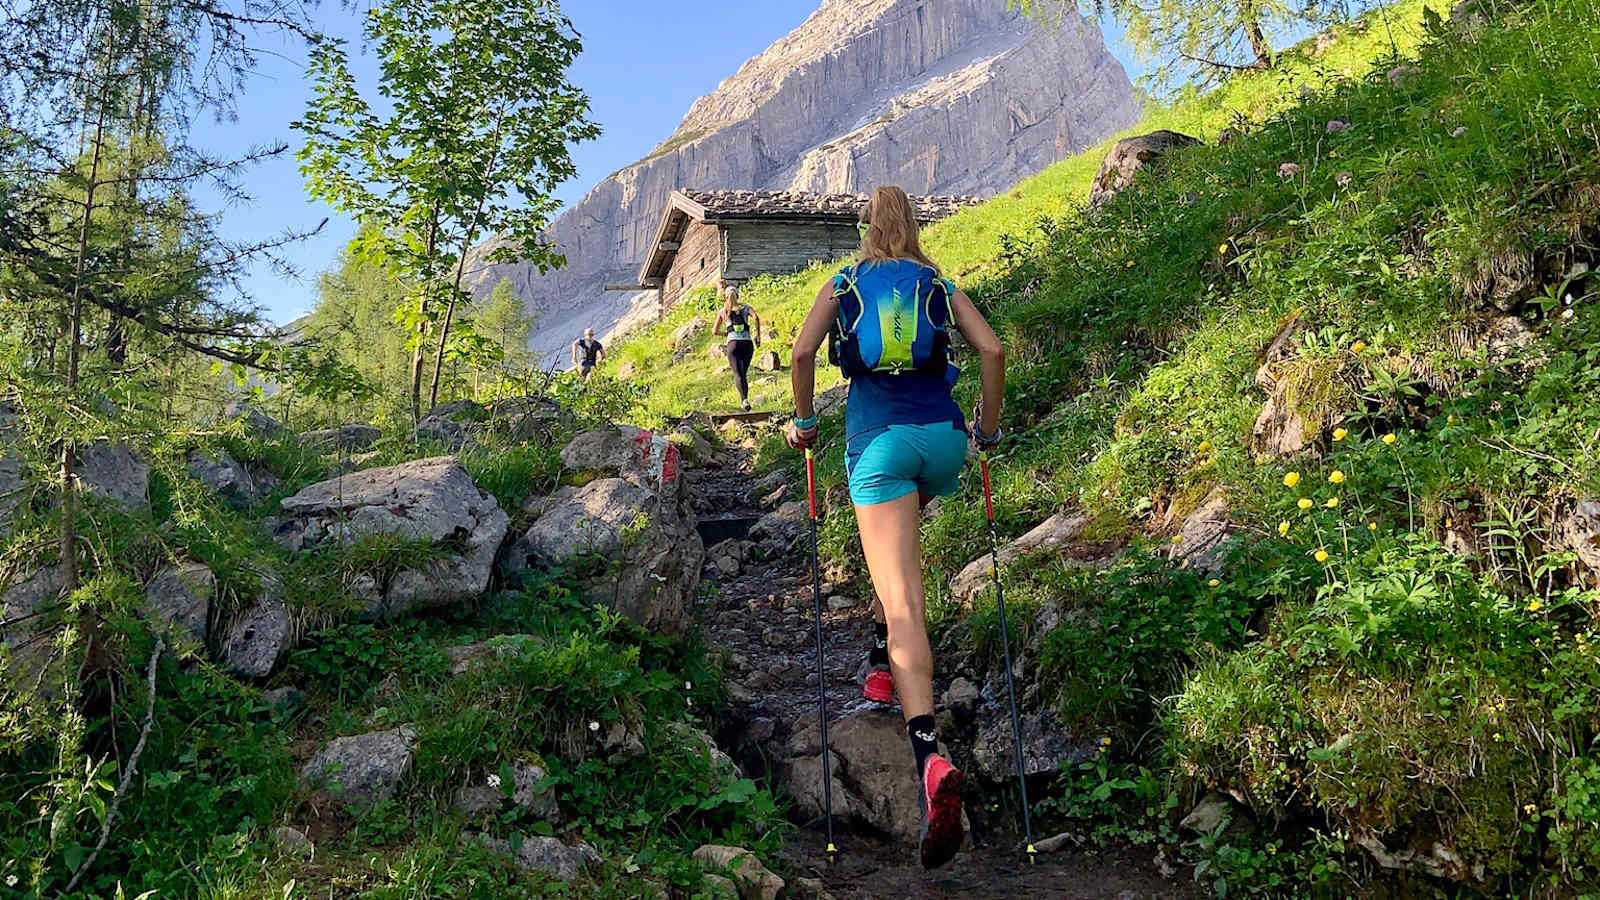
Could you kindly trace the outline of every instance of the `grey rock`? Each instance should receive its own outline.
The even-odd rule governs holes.
[[[757,354],[754,361],[756,367],[761,371],[772,372],[782,371],[784,367],[782,358],[776,350],[766,350]]]
[[[187,468],[198,480],[232,506],[240,509],[256,502],[262,494],[261,486],[250,472],[225,450],[195,450],[188,453],[185,459]]]
[[[473,435],[470,427],[445,417],[429,415],[418,422],[415,434],[418,441],[441,444],[453,453],[480,447]]]
[[[668,438],[678,449],[685,463],[693,467],[703,466],[712,461],[715,455],[715,450],[710,442],[696,430],[686,429],[671,433]]]
[[[538,836],[522,837],[514,851],[512,842],[479,835],[476,840],[493,852],[513,858],[518,866],[525,871],[543,874],[558,882],[569,883],[581,878],[588,867],[601,865],[603,860],[595,849],[583,842],[569,845],[554,837]]]
[[[1201,834],[1208,835],[1213,833],[1227,821],[1235,818],[1235,807],[1231,799],[1217,792],[1209,792],[1202,799],[1179,823],[1179,827]]]
[[[491,404],[488,410],[490,428],[498,432],[503,432],[511,439],[518,442],[548,444],[573,418],[555,399],[536,396],[525,396],[504,399]]]
[[[976,706],[981,700],[981,692],[976,685],[965,677],[958,677],[951,682],[945,693],[943,698],[945,706],[960,709],[970,709]]]
[[[748,534],[750,540],[758,544],[770,555],[782,555],[793,549],[808,533],[809,524],[809,508],[806,501],[796,500],[784,504],[776,510],[761,517],[751,528]]]
[[[531,644],[543,644],[542,640],[532,635],[500,635],[482,642],[445,648],[444,652],[452,675],[460,675],[493,660],[515,656]]]
[[[665,450],[657,445],[653,432],[629,426],[593,429],[579,434],[562,450],[561,460],[564,467],[571,471],[620,475],[635,481],[646,480],[647,473],[659,470],[659,466],[651,468],[652,456]]]
[[[847,400],[849,385],[845,383],[836,386],[823,392],[816,397],[814,403],[814,414],[820,418],[826,416],[843,407]]]
[[[1098,749],[1092,740],[1069,736],[1061,727],[1054,712],[1049,709],[1021,715],[1023,771],[1029,776],[1055,772],[1064,763],[1074,763],[1093,758]],[[1016,777],[1016,759],[1011,719],[1004,703],[997,703],[983,710],[978,736],[970,749],[979,770],[985,777],[997,782]]]
[[[520,809],[542,820],[553,821],[560,819],[560,809],[555,791],[551,787],[539,792],[538,787],[548,774],[542,767],[528,762],[519,761],[511,764],[513,780],[509,797],[502,780],[503,773],[490,774],[483,782],[464,786],[457,791],[454,804],[458,813],[469,817],[499,810],[503,801],[508,800]]]
[[[1519,317],[1506,315],[1494,318],[1486,327],[1480,341],[1491,364],[1500,365],[1506,362],[1537,339],[1537,335],[1530,326]]]
[[[292,686],[285,686],[264,692],[262,699],[263,705],[274,714],[282,716],[291,714],[301,708],[305,702],[304,694],[298,689]]]
[[[274,590],[264,590],[260,599],[233,619],[222,640],[221,657],[225,666],[235,674],[248,678],[264,678],[272,672],[293,646],[293,628],[287,607]]]
[[[315,854],[315,846],[308,836],[299,830],[289,826],[281,826],[272,830],[272,844],[281,854],[303,860],[311,860]]]
[[[762,865],[752,852],[740,847],[707,844],[697,848],[693,854],[694,860],[705,870],[712,873],[730,872],[742,900],[776,900],[785,887],[785,881]]]
[[[1199,140],[1167,129],[1123,139],[1114,145],[1105,159],[1091,187],[1089,202],[1092,208],[1104,205],[1132,184],[1136,173],[1152,165],[1174,150],[1199,144]]]
[[[1555,548],[1575,553],[1580,563],[1590,569],[1592,573],[1600,574],[1600,497],[1586,497],[1577,502],[1572,511],[1558,520],[1553,530],[1553,544]]]
[[[1170,561],[1182,568],[1189,568],[1208,573],[1219,572],[1222,566],[1221,558],[1228,540],[1238,532],[1231,520],[1226,492],[1219,488],[1209,493],[1200,506],[1186,517],[1177,535],[1181,540],[1169,546],[1167,553]]]
[[[362,451],[368,449],[382,437],[382,430],[367,424],[346,424],[333,428],[304,432],[300,434],[300,440],[303,445],[328,452],[339,451]]]
[[[1089,517],[1080,513],[1062,513],[1056,514],[1022,536],[1002,547],[998,554],[1001,572],[1025,555],[1039,553],[1059,553],[1075,545],[1089,521]],[[962,604],[970,604],[979,591],[992,583],[993,577],[991,554],[985,553],[967,564],[951,582],[952,597]]]
[[[58,565],[25,570],[9,582],[0,582],[0,623],[6,623],[0,633],[0,683],[23,697],[53,698],[59,695],[67,676],[63,662],[54,652],[48,633],[59,624],[58,604],[65,584],[64,572]]]
[[[732,880],[717,874],[707,873],[702,878],[701,893],[696,895],[704,897],[708,900],[740,900],[740,895],[737,887]]]
[[[843,595],[833,595],[826,598],[826,605],[829,610],[836,611],[840,611],[854,608],[857,604],[853,598]]]
[[[902,840],[915,840],[920,827],[920,809],[916,779],[907,775],[914,771],[914,757],[906,736],[904,721],[898,712],[869,709],[852,712],[829,725],[830,771],[835,815],[863,823]],[[821,815],[823,800],[820,749],[817,722],[809,715],[797,722],[790,740],[790,760],[784,770],[784,779],[798,808],[807,816]]]
[[[293,432],[253,403],[235,400],[228,403],[221,417],[222,424],[237,423],[247,437],[263,440],[279,440],[292,436]]]
[[[364,470],[315,484],[282,501],[284,521],[277,529],[277,539],[294,551],[354,541],[378,534],[450,547],[444,555],[392,573],[386,584],[369,586],[368,615],[386,616],[465,603],[482,594],[487,587],[495,558],[510,521],[493,497],[480,489],[455,457],[434,457],[382,468]]]
[[[745,500],[752,505],[766,505],[767,498],[775,492],[782,492],[788,490],[788,474],[781,470],[777,470],[769,473],[760,479],[747,491]]]
[[[1422,70],[1416,66],[1408,64],[1404,64],[1393,67],[1386,76],[1391,85],[1397,88],[1403,86],[1422,74]]]
[[[80,453],[76,469],[77,477],[86,490],[93,494],[109,499],[127,508],[137,508],[148,504],[149,466],[141,460],[124,444],[99,443],[87,447]]]
[[[174,626],[186,637],[198,644],[205,644],[211,602],[215,595],[217,580],[208,567],[198,562],[188,561],[160,570],[146,587],[146,606],[152,616]]]
[[[357,811],[367,811],[382,801],[393,797],[401,781],[410,770],[416,743],[416,734],[410,727],[336,738],[318,751],[301,769],[301,779],[327,796]]]
[[[1267,400],[1252,427],[1252,448],[1259,458],[1280,458],[1293,456],[1305,452],[1309,446],[1306,424],[1300,412],[1291,406],[1280,393],[1276,392]]]
[[[1059,852],[1069,846],[1081,846],[1083,840],[1069,832],[1063,832],[1035,842],[1035,850],[1039,853],[1047,854]]]

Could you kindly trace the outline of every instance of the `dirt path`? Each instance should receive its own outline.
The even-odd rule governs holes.
[[[998,831],[974,822],[974,834],[953,862],[936,872],[921,869],[912,846],[854,830],[836,820],[837,861],[827,865],[821,822],[804,823],[783,853],[790,874],[820,879],[834,898],[1017,897],[1096,898],[1194,897],[1183,874],[1163,878],[1146,854],[1135,855],[1121,850],[1064,852],[1040,857],[1038,864],[1029,866],[1011,849],[1021,842],[1005,822]],[[718,741],[752,775],[781,767],[784,747],[797,724],[811,722],[817,715],[815,615],[808,556],[809,539],[803,535],[794,552],[772,559],[743,565],[737,573],[724,573],[711,566],[706,575],[718,588],[703,617],[707,640],[730,651],[729,686],[733,714]],[[870,598],[853,596],[848,586],[823,584],[827,703],[830,722],[872,704],[860,695],[859,678],[871,632]],[[768,511],[748,496],[756,485],[746,452],[733,447],[722,465],[687,473],[701,520],[737,524]],[[802,499],[804,488],[792,485],[783,499]]]

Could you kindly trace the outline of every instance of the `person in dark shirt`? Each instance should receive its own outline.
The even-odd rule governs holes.
[[[574,368],[580,370],[580,375],[586,379],[590,377],[595,368],[605,355],[605,350],[603,344],[594,338],[593,328],[584,330],[583,337],[572,344],[572,363]]]

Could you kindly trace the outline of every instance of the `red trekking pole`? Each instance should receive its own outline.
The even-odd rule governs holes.
[[[987,451],[980,449],[979,457],[991,549],[991,570],[994,576],[998,616],[1000,620],[1007,692],[1013,729],[1014,749],[1025,830],[1026,852],[1030,864],[1036,861],[1036,851],[1032,840],[1031,821],[1022,754],[1020,719],[1016,702],[1013,680],[1013,667],[1009,644],[1008,623],[1004,603],[998,556],[998,540]]]

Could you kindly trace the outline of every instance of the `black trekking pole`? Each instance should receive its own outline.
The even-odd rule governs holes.
[[[1013,667],[1009,644],[1008,623],[1004,602],[998,556],[998,541],[991,486],[988,456],[987,451],[980,450],[979,456],[991,548],[991,569],[994,576],[998,614],[1000,621],[1005,668],[1005,677],[1011,716],[1016,764],[1025,829],[1026,853],[1030,865],[1036,861],[1036,851],[1032,840],[1031,821],[1025,779],[1020,722],[1013,682]]]
[[[816,616],[816,631],[819,719],[827,844],[825,850],[830,866],[836,862],[837,850],[834,843],[831,807],[831,773],[828,742],[828,723],[826,709],[826,685],[822,602],[820,590],[820,571],[818,537],[818,512],[813,450],[807,447],[805,454],[810,524],[811,550],[811,565]]]

